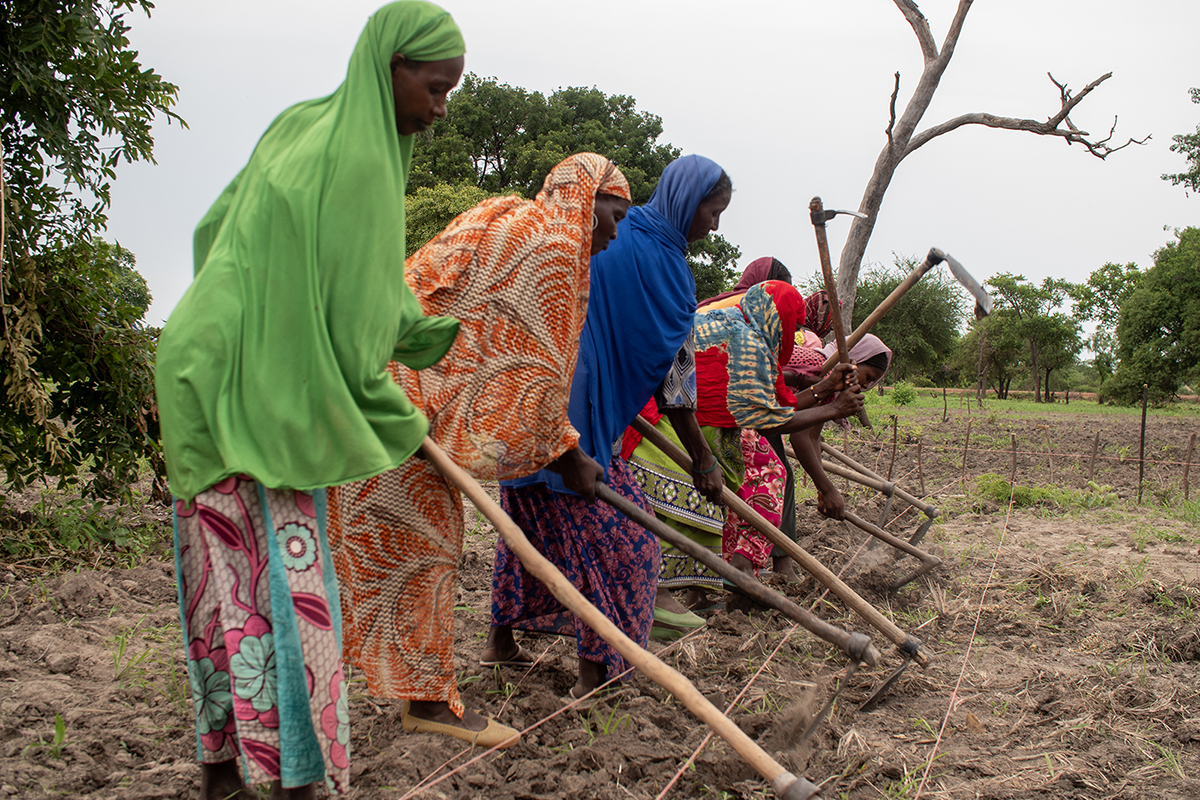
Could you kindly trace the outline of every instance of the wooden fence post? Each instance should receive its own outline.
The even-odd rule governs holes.
[[[967,455],[971,430],[972,418],[968,417],[968,424],[965,439],[963,452],[961,473],[960,478],[960,482],[965,491],[965,476],[967,461]]]
[[[1047,441],[1048,453],[1049,479],[1052,484],[1053,480],[1052,446],[1052,445],[1048,428],[1045,432]]]
[[[1142,415],[1139,454],[1139,476],[1137,504],[1141,506],[1143,492],[1144,458],[1145,433],[1148,396],[1148,384],[1143,384]]]
[[[1088,481],[1089,483],[1093,481],[1094,477],[1095,464],[1097,455],[1100,432],[1097,431],[1094,439],[1090,462],[1089,468]]]
[[[925,487],[923,475],[922,454],[922,440],[918,437],[917,446],[917,457],[918,475],[920,490],[920,496],[925,497]]]
[[[1014,432],[1011,434],[1012,450],[1012,462],[1010,483],[1015,485],[1017,450],[1017,440]]]
[[[947,418],[948,410],[946,389],[947,388],[943,387],[943,400],[944,404],[943,417],[943,422],[945,422]]]
[[[1183,485],[1184,501],[1189,500],[1189,472],[1196,439],[1196,434],[1194,431],[1190,436],[1185,463],[1183,477]]]
[[[898,415],[891,415],[893,423],[893,438],[891,454],[887,476],[888,480],[890,481],[892,477],[895,458],[896,457],[898,424]]]

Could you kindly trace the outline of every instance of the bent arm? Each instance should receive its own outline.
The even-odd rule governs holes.
[[[763,434],[778,434],[787,435],[797,433],[813,426],[845,416],[839,409],[837,404],[829,404],[811,408],[797,409],[790,420],[780,425],[770,428],[758,430]]]
[[[820,455],[820,437],[823,424],[792,434],[789,439],[793,451],[804,470],[813,481],[815,488],[819,491],[826,494],[836,489],[823,468]]]
[[[836,519],[844,519],[845,501],[824,470],[821,459],[820,436],[822,426],[818,425],[792,435],[790,439],[794,453],[807,474],[811,477],[818,492],[818,510],[822,515]]]

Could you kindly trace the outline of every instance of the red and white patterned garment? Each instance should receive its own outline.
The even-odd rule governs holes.
[[[325,493],[268,489],[245,475],[227,478],[188,502],[175,501],[177,570],[183,629],[197,726],[199,761],[211,765],[244,756],[248,785],[279,779],[287,789],[322,781],[339,794],[349,787],[349,716],[338,629],[340,622],[338,591],[320,520]],[[281,730],[287,732],[287,743],[281,748]]]
[[[786,482],[786,472],[781,461],[765,438],[755,430],[744,428],[740,431],[742,452],[745,468],[745,479],[735,493],[755,509],[774,527],[780,528],[784,504],[783,493]],[[769,566],[773,544],[752,526],[740,518],[734,510],[729,509],[722,534],[722,557],[729,562],[734,554],[743,555],[753,563],[757,570]]]

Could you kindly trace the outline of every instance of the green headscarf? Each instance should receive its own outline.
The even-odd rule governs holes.
[[[263,135],[249,162],[199,223],[194,240],[196,279],[170,317],[158,344],[156,384],[165,454],[173,493],[187,500],[226,477],[244,472],[271,488],[313,489],[367,478],[399,465],[417,450],[429,426],[386,370],[390,358],[419,370],[438,361],[451,346],[459,324],[450,318],[425,318],[404,280],[405,189],[413,138],[397,133],[390,60],[398,52],[415,61],[435,61],[465,54],[460,31],[447,12],[429,3],[406,0],[383,7],[369,20],[354,50],[344,83],[329,97],[297,104],[280,115]]]

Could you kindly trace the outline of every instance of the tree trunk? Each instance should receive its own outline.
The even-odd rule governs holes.
[[[952,56],[964,20],[973,0],[959,0],[957,11],[939,53],[927,21],[911,0],[893,0],[914,30],[922,50],[924,69],[912,96],[899,119],[895,118],[895,93],[892,99],[892,119],[887,131],[888,141],[880,153],[858,209],[867,219],[854,218],[840,256],[838,270],[838,295],[842,302],[842,312],[845,325],[850,329],[856,299],[857,277],[884,196],[899,163],[910,152],[909,145],[916,128],[929,106]],[[896,73],[896,94],[899,90],[900,74]]]
[[[1034,379],[1034,395],[1035,403],[1041,403],[1041,373],[1038,366],[1038,349],[1036,344],[1031,339],[1030,343],[1031,349],[1031,366]]]
[[[889,106],[890,118],[886,131],[887,142],[878,157],[858,209],[866,218],[853,220],[839,258],[837,284],[845,327],[850,330],[856,298],[857,276],[886,191],[901,161],[934,138],[967,125],[980,125],[1000,129],[1024,131],[1044,136],[1057,136],[1071,143],[1080,143],[1092,155],[1101,159],[1131,144],[1144,144],[1149,137],[1139,141],[1132,139],[1118,146],[1111,146],[1112,130],[1107,138],[1095,140],[1069,120],[1069,114],[1092,91],[1112,75],[1107,73],[1074,94],[1048,74],[1059,92],[1062,107],[1045,121],[999,116],[982,112],[959,115],[917,133],[916,128],[929,106],[953,54],[972,0],[958,0],[956,11],[939,50],[926,19],[913,0],[892,0],[915,33],[922,52],[923,71],[902,115],[896,119],[896,102],[900,88],[900,73],[895,73],[895,86]]]

